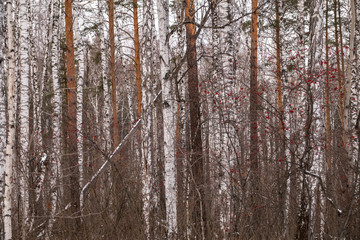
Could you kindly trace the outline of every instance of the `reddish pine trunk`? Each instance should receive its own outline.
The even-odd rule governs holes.
[[[64,165],[64,192],[67,197],[66,200],[71,202],[71,211],[74,217],[75,217],[80,213],[79,195],[80,197],[79,188],[79,174],[77,154],[77,145],[76,112],[76,93],[75,70],[74,44],[73,29],[72,2],[71,0],[65,0],[65,19],[66,41],[67,50],[66,51],[66,61],[67,95],[67,122],[68,126],[67,137],[67,149],[68,157]],[[80,224],[80,218],[75,218],[75,224],[68,224],[77,229]]]
[[[201,124],[200,113],[200,98],[198,86],[198,70],[197,63],[196,40],[196,31],[194,22],[195,14],[194,0],[185,0],[185,7],[186,23],[186,34],[187,54],[188,76],[189,101],[190,111],[190,148],[191,154],[190,158],[191,166],[191,176],[194,179],[191,191],[195,206],[193,210],[193,221],[195,225],[194,233],[198,239],[201,239],[204,233],[206,225],[204,195],[204,161],[202,149]]]

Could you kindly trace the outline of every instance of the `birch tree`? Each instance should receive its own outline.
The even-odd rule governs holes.
[[[154,95],[153,91],[154,87],[154,64],[155,62],[153,49],[154,45],[153,36],[153,9],[152,0],[146,0],[143,4],[144,24],[143,28],[144,40],[144,47],[143,51],[144,53],[142,58],[143,62],[142,64],[143,68],[142,99],[142,116],[143,122],[141,131],[142,151],[142,181],[143,207],[143,211],[145,223],[145,233],[147,238],[150,239],[150,215],[151,209],[155,200],[152,197],[152,187],[154,163],[153,160],[153,148],[152,135],[154,134],[152,129],[153,125],[152,112]]]
[[[83,40],[80,34],[81,30],[80,25],[81,12],[80,11],[81,7],[80,2],[76,2],[77,10],[75,14],[75,23],[76,27],[75,42],[77,46],[78,52],[77,50],[77,55],[79,67],[77,78],[76,90],[77,94],[77,111],[76,116],[77,122],[76,120],[77,126],[76,125],[77,133],[77,143],[78,155],[79,177],[79,185],[81,189],[83,187],[84,177],[84,165],[83,142],[84,138],[83,133],[83,91],[85,68],[85,48]],[[79,200],[80,202],[80,210],[82,213],[84,202],[84,197],[81,191]]]
[[[287,143],[287,139],[289,139],[289,120],[287,104],[286,100],[288,99],[288,92],[283,90],[286,89],[287,91],[286,81],[283,80],[281,63],[282,61],[282,56],[281,29],[282,24],[281,19],[283,16],[283,2],[276,0],[275,3],[275,21],[276,43],[276,67],[277,89],[277,105],[280,123],[279,125],[280,133],[280,150],[278,159],[284,159],[286,162],[289,157],[289,151]],[[284,235],[288,237],[289,232],[288,223],[288,212],[289,208],[288,195],[290,185],[289,180],[287,176],[288,170],[288,164],[282,164],[282,161],[280,161],[280,165],[278,169],[279,179],[279,187],[278,185],[280,201],[279,210],[281,214],[280,223],[278,224],[287,226],[284,231]]]
[[[59,18],[60,2],[57,0],[52,0],[52,11],[51,11],[53,22],[52,20],[51,37],[51,52],[50,56],[51,60],[52,74],[53,88],[54,96],[52,100],[54,108],[53,125],[53,147],[51,155],[50,170],[50,197],[51,207],[49,215],[49,220],[46,235],[46,239],[51,239],[51,234],[53,225],[55,221],[55,214],[57,209],[58,191],[57,185],[60,169],[60,165],[62,153],[61,148],[61,91],[59,81],[59,69],[60,61],[59,52],[60,48],[59,31]]]
[[[355,34],[356,16],[357,18],[356,12],[356,8],[357,4],[356,4],[355,0],[350,0],[350,12],[351,20],[350,24],[349,49],[350,49],[349,53],[349,57],[347,63],[346,71],[345,84],[346,93],[344,105],[345,110],[344,111],[344,124],[346,135],[347,141],[352,147],[351,140],[351,135],[353,134],[352,127],[354,123],[353,117],[356,113],[357,110],[353,109],[354,103],[356,107],[356,92],[353,90],[356,90],[356,82],[352,80],[352,72],[354,68],[354,63],[353,65],[354,60],[355,48],[354,50],[355,44]],[[354,144],[349,153],[353,161],[356,154],[354,151],[357,145]]]
[[[160,65],[163,108],[163,120],[164,144],[165,166],[165,190],[166,212],[166,220],[168,224],[168,237],[171,239],[176,239],[178,230],[177,225],[177,203],[176,180],[175,144],[175,134],[176,130],[175,123],[176,110],[174,81],[170,76],[169,41],[167,40],[167,36],[169,29],[169,6],[168,0],[158,0],[157,4],[158,8],[159,33],[160,51]]]
[[[107,64],[108,60],[107,55],[108,52],[106,48],[106,39],[105,35],[106,31],[106,27],[103,21],[104,21],[103,14],[101,10],[101,4],[100,6],[101,1],[99,1],[98,4],[100,23],[100,31],[99,29],[100,36],[100,40],[101,62],[101,70],[102,84],[104,91],[104,106],[102,114],[103,118],[103,123],[102,130],[104,135],[105,143],[103,149],[103,151],[107,153],[111,150],[111,146],[110,127],[111,123],[110,102],[110,98],[111,94],[109,90],[108,79],[108,68]]]
[[[28,152],[29,148],[29,104],[30,100],[29,95],[30,94],[29,90],[30,86],[29,83],[30,79],[29,72],[29,34],[28,11],[28,0],[23,0],[19,2],[20,36],[19,45],[20,43],[20,91],[19,89],[20,99],[19,107],[20,111],[19,113],[20,123],[20,134],[19,138],[20,144],[20,167],[21,171],[20,184],[20,195],[22,218],[21,222],[22,232],[22,239],[26,238],[27,225],[29,210],[29,158]]]
[[[351,17],[350,50],[350,55],[348,67],[348,71],[346,85],[346,90],[347,94],[345,99],[346,105],[345,118],[346,130],[350,131],[349,136],[351,133],[351,139],[354,134],[352,131],[356,125],[357,120],[359,111],[359,101],[360,97],[359,94],[360,90],[359,77],[360,70],[359,66],[360,50],[360,5],[359,1],[351,1]],[[358,146],[355,141],[352,145],[354,150],[350,153],[352,166],[356,163],[359,152]]]
[[[5,160],[6,138],[6,104],[5,83],[6,83],[4,67],[5,67],[5,58],[3,50],[4,48],[4,42],[5,34],[3,22],[5,11],[3,3],[1,1],[0,8],[0,65],[0,121],[0,205],[3,209],[4,188],[5,172]],[[3,222],[3,214],[1,213],[0,226],[2,226]]]
[[[220,29],[220,49],[221,55],[216,57],[220,58],[218,67],[223,69],[217,73],[218,79],[217,78],[218,84],[214,94],[220,96],[216,101],[219,109],[218,116],[220,125],[218,126],[220,135],[218,137],[220,145],[216,146],[221,149],[218,155],[219,161],[219,183],[220,187],[219,192],[219,197],[221,202],[220,213],[220,222],[224,238],[226,238],[226,230],[230,224],[230,206],[231,202],[230,195],[230,174],[232,153],[231,148],[232,148],[231,143],[234,135],[231,123],[234,119],[235,116],[225,103],[229,101],[234,91],[234,72],[233,65],[234,67],[233,50],[233,30],[231,22],[233,17],[232,10],[233,6],[230,0],[220,1],[218,5],[218,13],[219,27],[224,29]]]
[[[14,52],[15,48],[14,29],[13,13],[12,2],[8,1],[6,5],[7,9],[7,33],[8,49],[7,53],[8,67],[7,99],[8,123],[7,138],[6,145],[5,168],[5,185],[4,208],[3,212],[4,220],[4,240],[12,240],[12,203],[13,177],[13,165],[15,162],[15,56]]]
[[[321,66],[322,59],[323,37],[323,0],[313,1],[312,9],[310,29],[310,50],[311,48],[310,57],[310,64],[309,69],[313,79],[313,86],[310,93],[309,98],[313,98],[309,102],[314,105],[310,108],[312,109],[309,114],[314,114],[313,116],[314,120],[312,124],[314,124],[313,129],[315,129],[313,135],[313,146],[320,140],[320,132],[322,131],[321,122],[320,103],[321,97],[320,86],[320,82],[314,78],[322,71],[322,64]],[[316,213],[316,208],[320,208],[324,204],[322,199],[317,201],[315,191],[315,187],[319,188],[319,184],[318,180],[310,179],[310,183],[312,192],[310,199],[311,199],[311,204],[309,212],[310,216],[310,223],[309,228],[308,237],[311,238],[314,232],[314,228]],[[318,174],[322,174],[323,164],[320,157],[322,154],[321,150],[315,147],[313,155],[313,162],[309,165],[313,165],[313,170]]]

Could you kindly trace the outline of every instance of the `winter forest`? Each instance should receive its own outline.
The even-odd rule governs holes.
[[[0,0],[0,240],[24,239],[150,239],[256,239],[360,239],[360,23],[360,0]]]

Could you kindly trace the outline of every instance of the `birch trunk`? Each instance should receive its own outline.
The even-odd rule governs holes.
[[[111,122],[110,103],[110,99],[111,93],[109,92],[108,75],[108,60],[107,55],[108,52],[106,48],[106,39],[105,35],[106,31],[106,27],[104,23],[103,24],[104,19],[101,10],[100,0],[99,0],[98,4],[100,20],[102,24],[101,23],[100,32],[100,37],[101,59],[101,68],[102,84],[104,91],[104,108],[102,109],[103,123],[102,129],[104,136],[105,143],[103,147],[103,152],[108,153],[111,149],[111,139],[110,128]]]
[[[4,46],[5,33],[3,23],[4,15],[6,11],[2,2],[0,5],[0,206],[3,210],[4,187],[5,173],[5,167],[6,163],[5,160],[6,138],[6,105],[5,82],[6,82],[4,69],[5,65],[5,58],[3,50]],[[3,215],[1,211],[0,216],[0,227],[3,223]]]
[[[42,138],[41,127],[42,123],[41,119],[42,111],[42,102],[43,82],[40,81],[37,60],[35,53],[36,53],[37,47],[35,44],[35,30],[33,22],[35,17],[33,5],[34,5],[34,1],[27,1],[28,6],[29,38],[29,51],[30,65],[31,93],[33,97],[33,119],[34,125],[33,131],[29,134],[34,136],[31,137],[36,139],[36,144],[34,147],[34,153],[38,160],[42,157],[38,157],[40,151],[42,151]],[[48,47],[49,39],[50,38],[46,37],[46,50],[44,60],[45,66],[44,64],[43,72],[46,72],[47,68],[48,52]],[[46,25],[46,29],[48,29],[51,22],[51,18],[49,16]],[[40,175],[44,175],[46,173],[40,171]]]
[[[214,201],[213,206],[215,212],[219,217],[217,220],[220,225],[221,234],[225,236],[226,222],[225,220],[227,204],[222,202],[224,199],[223,193],[224,181],[223,167],[225,161],[221,155],[224,145],[222,144],[221,125],[222,112],[220,109],[220,105],[221,101],[219,93],[221,90],[221,82],[223,74],[223,65],[221,43],[221,36],[220,28],[224,23],[224,19],[221,17],[226,13],[222,13],[227,9],[223,9],[224,6],[219,6],[219,1],[213,0],[212,3],[212,27],[213,25],[212,34],[213,68],[213,78],[208,87],[209,91],[213,94],[209,98],[209,125],[208,123],[209,129],[213,134],[209,134],[209,163],[219,167],[212,173],[218,176],[223,176],[223,177],[218,178],[219,183],[215,184],[214,192],[217,192],[217,201]],[[221,205],[217,202],[221,202]]]
[[[297,214],[296,223],[297,221],[296,237],[305,237],[308,222],[307,221],[308,217],[307,210],[306,196],[305,187],[305,173],[303,172],[299,174],[299,187],[298,189],[296,178],[293,184],[293,189],[297,189],[301,192],[295,196],[290,196],[296,198],[299,206],[297,210]],[[304,0],[299,0],[297,5],[298,11],[298,18],[297,16],[298,24],[298,30],[301,47],[299,64],[299,68],[304,70],[300,73],[301,75],[296,83],[299,84],[306,79],[306,59],[304,54],[305,50],[305,23],[304,18],[305,14],[304,9],[305,5]],[[299,99],[297,99],[299,106],[299,110],[300,114],[305,113],[307,109],[306,107],[308,100],[306,96],[306,91],[308,87],[304,86],[305,91],[302,91]],[[305,141],[304,145],[299,148],[299,153],[305,155],[306,150],[308,145],[306,136],[307,134],[307,129],[303,128],[306,129],[301,134]],[[300,163],[300,168],[304,168],[304,159]],[[306,126],[305,120],[301,120],[300,125]],[[294,192],[296,195],[296,191],[291,191]]]
[[[178,230],[177,223],[177,203],[176,180],[175,148],[176,127],[175,123],[176,109],[174,81],[170,76],[169,70],[170,70],[169,54],[170,50],[169,43],[167,36],[169,29],[169,6],[168,0],[158,0],[157,4],[158,10],[160,53],[160,64],[162,93],[163,113],[164,148],[165,162],[165,192],[166,212],[166,216],[168,232],[168,239],[176,239]]]
[[[154,85],[153,81],[154,71],[154,54],[153,49],[154,45],[153,38],[153,21],[152,0],[146,0],[143,5],[144,23],[144,28],[143,32],[145,37],[144,42],[143,67],[143,74],[144,76],[142,86],[142,113],[143,123],[141,131],[142,135],[141,138],[143,146],[142,158],[143,162],[142,178],[143,184],[142,188],[143,198],[143,211],[145,222],[145,232],[147,239],[150,239],[150,214],[152,206],[151,195],[152,185],[151,187],[152,178],[153,160],[152,151],[153,146],[152,141],[152,136],[153,132],[152,129],[153,121],[152,117],[153,107],[153,91]],[[148,109],[144,109],[148,106]]]
[[[77,10],[75,13],[75,24],[76,28],[75,41],[78,51],[77,54],[79,70],[77,77],[77,86],[76,84],[77,92],[77,111],[76,116],[77,122],[76,120],[77,125],[76,130],[77,128],[77,141],[78,155],[79,177],[79,185],[81,189],[83,187],[84,175],[84,166],[83,143],[83,88],[85,72],[85,48],[83,40],[81,36],[81,31],[79,22],[81,18],[80,12],[81,2],[80,0],[77,4],[78,5]],[[84,204],[83,193],[84,192],[80,192],[80,211],[82,212]]]
[[[359,121],[360,111],[359,107],[360,93],[360,2],[355,0],[353,4],[355,9],[352,11],[355,16],[351,20],[355,20],[354,35],[354,46],[353,50],[354,54],[354,59],[352,63],[351,70],[352,68],[351,76],[350,93],[351,95],[350,100],[351,98],[350,109],[351,113],[349,117],[350,119],[350,126],[359,126]],[[357,165],[358,167],[360,156],[360,151],[359,147],[360,145],[360,141],[357,137],[357,144],[355,141],[353,149],[353,157],[351,160],[351,165]],[[357,174],[355,174],[351,177],[353,181],[357,179]]]
[[[345,90],[346,92],[344,106],[345,110],[344,111],[344,127],[345,129],[347,142],[351,147],[348,155],[350,156],[352,163],[355,158],[354,148],[358,145],[352,143],[351,136],[354,134],[352,130],[353,127],[352,124],[353,121],[351,120],[352,112],[351,110],[353,103],[352,99],[354,99],[352,88],[352,74],[354,58],[354,49],[355,35],[356,13],[356,5],[355,0],[350,0],[350,16],[351,20],[350,27],[350,35],[349,57],[347,63],[345,81]]]
[[[26,238],[27,225],[29,209],[29,163],[28,159],[29,141],[29,100],[30,102],[29,93],[29,77],[29,48],[28,50],[29,43],[29,34],[28,11],[28,0],[21,0],[19,5],[20,29],[20,76],[20,101],[19,105],[20,135],[19,137],[20,141],[20,161],[21,169],[22,173],[20,179],[20,195],[22,218],[21,222],[22,234],[22,239]]]
[[[346,99],[347,109],[345,117],[348,123],[348,130],[354,131],[354,128],[356,125],[357,118],[359,114],[360,84],[360,69],[359,65],[360,51],[360,2],[352,0],[351,3],[351,19],[350,50],[350,57],[348,65],[348,70],[346,86],[347,90]],[[358,143],[354,142],[351,156],[351,165],[354,165],[359,154]],[[355,133],[351,131],[351,138],[355,137]]]
[[[316,77],[322,72],[322,66],[321,64],[322,60],[323,38],[323,0],[317,0],[312,2],[312,9],[310,29],[310,47],[311,51],[310,60],[310,72],[312,81],[310,93],[309,97],[312,98],[308,103],[313,105],[309,114],[313,114],[313,120],[312,124],[314,130],[312,134],[313,138],[312,142],[312,146],[317,145],[317,143],[321,141],[321,135],[323,130],[321,126],[321,110],[320,103],[321,96],[320,81]],[[322,208],[324,202],[322,196],[316,194],[316,188],[320,188],[318,179],[312,177],[308,179],[309,181],[311,190],[309,212],[310,218],[308,232],[308,238],[314,237],[315,232],[314,228],[316,217],[317,208]],[[312,171],[320,176],[323,172],[322,152],[321,152],[320,148],[315,147],[313,150],[313,162],[308,166],[313,166]],[[324,223],[321,219],[321,226]],[[319,227],[323,230],[323,226]],[[316,199],[320,197],[320,200]]]
[[[6,162],[5,169],[5,185],[4,208],[3,212],[4,220],[4,240],[12,240],[12,225],[11,221],[12,217],[12,206],[11,197],[13,186],[13,164],[15,161],[15,94],[15,56],[14,52],[15,48],[14,29],[12,2],[8,1],[6,5],[7,7],[7,24],[8,50],[7,54],[8,62],[8,76],[7,93],[7,97],[8,125],[8,129],[6,145],[6,154],[5,158]]]
[[[47,240],[51,239],[51,234],[53,225],[55,221],[55,215],[57,207],[58,191],[57,187],[56,187],[60,170],[61,154],[61,110],[61,91],[59,81],[59,68],[60,62],[59,53],[60,49],[59,30],[59,16],[60,4],[59,0],[52,0],[52,12],[51,12],[53,19],[51,33],[52,31],[51,46],[51,52],[50,56],[51,60],[52,75],[51,76],[53,83],[53,88],[54,96],[52,100],[54,108],[53,125],[53,144],[52,155],[50,161],[50,201],[51,207],[49,216],[49,220],[47,228],[46,237]]]
[[[289,167],[290,152],[288,146],[287,141],[290,137],[289,128],[289,117],[287,103],[288,95],[287,86],[285,86],[287,80],[283,80],[281,63],[282,61],[281,57],[282,53],[281,36],[281,19],[283,16],[283,3],[277,0],[275,1],[276,21],[276,30],[276,50],[277,68],[276,72],[277,78],[277,91],[278,111],[280,115],[280,137],[281,141],[280,145],[280,154],[279,156],[281,160],[277,161],[280,165],[278,169],[280,170],[279,175],[279,194],[280,206],[279,210],[282,215],[278,226],[286,226],[283,233],[284,238],[289,238],[289,226],[288,222],[289,204],[289,199],[288,194],[290,191],[290,180],[288,176]]]

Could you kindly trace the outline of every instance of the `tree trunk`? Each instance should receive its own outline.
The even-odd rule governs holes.
[[[181,62],[184,56],[185,36],[185,27],[183,23],[184,19],[184,2],[178,0],[175,5],[176,19],[178,26],[176,33],[177,46],[175,49],[175,67],[181,66],[175,77],[176,85],[174,82],[175,91],[177,102],[176,131],[176,148],[175,152],[177,173],[177,213],[178,239],[184,239],[186,235],[186,231],[188,227],[187,222],[187,213],[186,204],[188,200],[186,193],[186,160],[184,151],[185,124],[182,124],[186,114],[186,106],[185,102],[180,100],[187,98],[185,96],[185,85],[186,80],[183,78],[184,72],[184,68],[180,62]]]
[[[257,239],[261,238],[260,236],[262,235],[260,226],[261,216],[260,212],[261,200],[259,195],[261,190],[260,189],[260,172],[258,156],[259,149],[258,128],[258,110],[260,106],[258,95],[257,64],[257,44],[258,38],[257,31],[258,15],[258,0],[252,0],[252,9],[251,32],[251,37],[250,76],[250,110],[249,114],[250,128],[250,171],[251,169],[250,178],[250,183],[251,187],[250,192],[250,205],[248,210],[252,212],[251,223],[251,227],[250,236],[254,237]]]
[[[5,62],[5,58],[3,50],[4,46],[5,33],[4,28],[2,23],[4,19],[5,9],[3,3],[0,6],[0,63],[0,206],[3,206],[4,189],[5,171],[5,166],[6,162],[5,161],[6,139],[6,125],[7,121],[6,116],[6,96],[5,89],[6,84],[5,71],[4,67],[7,66],[3,63]],[[2,211],[0,214],[0,225],[2,228],[4,217]],[[1,240],[1,235],[0,238]]]
[[[7,141],[6,140],[5,173],[5,185],[4,208],[3,212],[4,220],[4,240],[12,240],[12,222],[11,224],[12,216],[12,200],[11,196],[13,187],[13,163],[15,163],[15,56],[14,52],[15,48],[14,29],[12,2],[8,1],[6,5],[7,7],[7,27],[8,49],[8,73],[7,96],[8,126]]]
[[[218,167],[214,172],[217,176],[223,176],[216,179],[215,178],[216,184],[214,184],[213,194],[216,195],[216,200],[212,202],[212,207],[214,210],[214,215],[218,216],[213,226],[220,227],[220,236],[225,236],[226,232],[226,217],[227,204],[221,201],[229,199],[224,197],[222,187],[225,187],[224,170],[222,165],[225,161],[221,156],[224,145],[222,145],[221,126],[222,110],[219,106],[222,100],[220,98],[219,92],[221,92],[221,81],[223,78],[223,59],[222,61],[221,38],[220,27],[222,26],[225,19],[222,18],[224,10],[220,8],[218,0],[212,0],[212,55],[213,53],[212,66],[213,76],[207,88],[211,95],[207,94],[208,100],[208,132],[213,134],[208,134],[208,141],[209,147],[208,154],[209,163]],[[228,2],[225,0],[224,4]],[[222,161],[218,159],[223,159]]]
[[[22,239],[26,238],[28,216],[29,212],[29,151],[29,110],[30,106],[29,89],[30,85],[29,84],[30,79],[29,72],[29,34],[28,11],[28,7],[27,0],[23,0],[19,2],[20,32],[20,71],[20,99],[19,108],[20,134],[19,138],[20,142],[20,162],[21,166],[20,187],[20,201],[22,218],[21,221]]]
[[[134,39],[135,59],[136,78],[137,100],[138,117],[140,118],[141,116],[141,109],[142,95],[141,86],[142,82],[141,80],[140,51],[139,37],[138,18],[138,5],[137,0],[133,0],[134,23]]]
[[[79,9],[80,9],[80,5],[80,1],[77,3],[79,6],[75,16],[76,22],[75,24],[76,28],[76,33],[75,38],[78,51],[77,55],[78,61],[79,71],[77,75],[77,82],[76,86],[77,90],[77,111],[76,115],[77,121],[76,120],[77,125],[76,130],[77,128],[77,142],[78,156],[79,178],[79,185],[81,189],[83,187],[84,177],[84,159],[83,148],[84,150],[83,141],[84,138],[83,133],[83,90],[85,71],[85,48],[83,40],[80,33],[80,29],[79,20],[81,17]],[[81,192],[79,202],[80,200],[80,215],[83,209],[84,203],[83,192]]]
[[[154,96],[153,91],[156,85],[154,84],[155,56],[154,46],[155,46],[153,29],[153,8],[152,1],[148,0],[143,3],[144,24],[143,28],[144,38],[144,54],[142,58],[143,64],[142,63],[144,77],[142,84],[142,116],[143,122],[141,132],[142,154],[143,167],[142,172],[143,190],[142,188],[143,196],[143,211],[145,223],[145,234],[148,239],[154,236],[150,230],[152,222],[150,220],[150,214],[157,199],[153,199],[152,183],[155,181],[154,176],[154,171],[155,165],[153,161],[154,157],[153,152],[155,148],[153,142],[154,135],[153,126],[153,119],[152,115],[154,106],[153,102]]]
[[[356,5],[355,0],[350,0],[351,4],[350,7],[351,13],[350,36],[349,57],[347,63],[345,80],[345,92],[346,92],[344,100],[344,126],[346,135],[347,143],[351,146],[349,151],[347,152],[350,157],[352,162],[354,161],[356,153],[354,151],[357,145],[355,142],[353,145],[351,138],[353,134],[352,127],[353,127],[352,114],[352,108],[355,101],[356,95],[352,90],[352,74],[354,58],[355,29],[356,19]],[[356,115],[356,109],[354,112]]]
[[[52,4],[52,16],[53,16],[51,40],[52,43],[51,48],[51,62],[52,74],[53,88],[54,96],[52,100],[54,108],[53,127],[53,146],[51,154],[50,165],[50,207],[49,220],[47,228],[46,237],[47,240],[51,239],[52,232],[52,228],[54,224],[55,220],[55,215],[57,208],[58,191],[57,184],[59,174],[62,151],[61,150],[61,115],[62,117],[61,108],[61,92],[59,80],[59,72],[60,58],[59,53],[60,49],[59,26],[59,18],[60,4],[58,0],[54,0]]]
[[[178,229],[177,222],[177,203],[176,180],[175,147],[176,127],[175,123],[176,109],[174,79],[170,78],[170,61],[169,54],[170,50],[169,43],[167,36],[169,29],[169,9],[168,0],[158,0],[157,4],[158,8],[160,55],[161,84],[162,88],[163,118],[164,145],[165,167],[165,192],[166,212],[166,216],[168,232],[168,239],[177,239],[177,233]]]
[[[331,198],[332,196],[332,178],[331,180],[332,172],[332,154],[331,135],[330,102],[330,97],[329,64],[329,35],[328,31],[329,25],[329,5],[328,0],[326,0],[326,13],[325,18],[326,22],[325,29],[325,46],[326,68],[325,72],[326,76],[325,89],[325,97],[326,119],[326,149],[325,153],[326,161],[326,180],[327,196]],[[324,222],[330,221],[332,209],[326,213],[327,217]],[[332,234],[332,230],[331,232],[329,228],[329,233]],[[326,209],[330,208],[329,204]]]
[[[108,60],[107,55],[108,52],[106,48],[106,39],[105,35],[106,29],[105,24],[102,22],[104,21],[101,10],[101,4],[100,6],[101,1],[99,0],[98,4],[100,19],[101,26],[100,31],[100,36],[101,68],[101,72],[102,82],[104,101],[104,106],[102,110],[103,122],[102,131],[103,131],[105,143],[102,149],[105,153],[109,153],[111,149],[111,137],[110,130],[111,126],[110,99],[111,94],[109,90],[108,73]]]
[[[310,43],[310,62],[309,66],[310,78],[312,80],[311,85],[308,84],[309,95],[309,100],[308,104],[311,105],[308,114],[310,115],[307,124],[310,124],[312,129],[309,137],[310,139],[311,145],[321,141],[321,134],[323,134],[323,130],[321,121],[322,117],[320,103],[321,90],[320,87],[320,80],[316,77],[321,74],[322,70],[323,31],[323,0],[317,0],[312,2],[311,6]],[[307,234],[309,239],[320,233],[315,228],[315,222],[321,219],[317,212],[322,214],[324,200],[321,194],[316,195],[316,189],[320,188],[319,179],[310,176],[308,179],[310,190],[309,200],[310,204],[308,209],[310,220]],[[316,147],[309,150],[309,160],[307,163],[307,167],[306,171],[311,171],[323,177],[323,164],[321,160],[323,154],[321,148]],[[320,229],[323,228],[323,221],[320,220]],[[320,200],[316,199],[320,196]]]
[[[338,97],[340,113],[340,120],[342,132],[342,138],[344,146],[345,148],[346,146],[346,141],[344,125],[344,115],[343,96],[343,92],[344,92],[342,80],[343,70],[341,67],[340,51],[342,52],[343,49],[340,50],[339,47],[340,46],[339,41],[338,20],[338,15],[337,17],[338,11],[338,1],[336,0],[334,2],[334,10],[333,8],[334,13],[334,17],[335,35],[336,58],[336,63],[338,78]]]
[[[231,111],[230,105],[232,104],[233,94],[235,92],[234,65],[234,57],[233,44],[234,38],[232,24],[228,24],[233,20],[233,15],[232,10],[234,6],[230,0],[228,0],[219,2],[219,18],[221,25],[226,24],[220,35],[221,37],[220,42],[222,56],[219,56],[221,64],[217,67],[222,68],[221,81],[219,84],[220,88],[215,90],[219,92],[220,97],[217,101],[219,105],[219,116],[220,146],[219,173],[220,189],[219,193],[221,201],[220,214],[220,226],[225,239],[226,239],[230,229],[231,213],[231,179],[230,170],[234,163],[230,160],[233,153],[231,143],[234,142],[234,129],[231,123],[235,120],[235,116]],[[215,96],[217,95],[215,91]]]
[[[117,114],[117,98],[116,93],[117,95],[116,87],[115,66],[115,46],[114,25],[114,0],[108,0],[109,18],[109,29],[110,51],[110,69],[112,92],[112,102],[113,124],[113,149],[115,149],[119,143],[119,124]]]
[[[67,122],[68,126],[67,135],[67,153],[69,155],[65,165],[64,163],[64,169],[65,181],[64,179],[65,188],[64,186],[65,199],[71,203],[71,212],[75,218],[74,224],[71,226],[75,229],[79,229],[80,225],[80,219],[77,218],[80,211],[80,206],[79,177],[78,158],[77,139],[76,108],[77,102],[76,91],[75,68],[74,41],[73,27],[72,0],[65,0],[65,20],[66,42],[66,67],[67,89]]]
[[[193,217],[192,219],[194,226],[192,235],[199,239],[206,239],[207,234],[205,231],[206,222],[205,195],[204,176],[205,178],[204,169],[204,159],[203,155],[201,129],[200,106],[200,96],[199,91],[197,55],[196,44],[195,13],[195,4],[194,0],[186,0],[185,5],[186,36],[187,53],[186,54],[188,70],[188,86],[189,92],[190,120],[190,175],[191,183],[190,196],[192,199],[194,208],[192,209]]]

